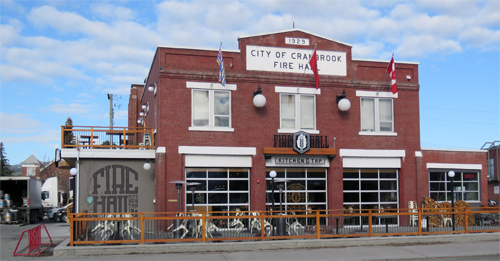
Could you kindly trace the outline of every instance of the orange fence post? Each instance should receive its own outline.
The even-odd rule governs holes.
[[[74,221],[74,213],[66,213],[69,214],[70,222],[70,246],[74,246],[74,223],[73,225]]]
[[[422,209],[418,209],[418,222],[417,220],[418,226],[418,235],[421,236],[422,236]]]
[[[144,239],[145,239],[145,235],[144,228],[145,227],[144,220],[144,213],[141,213],[141,244],[145,244]]]
[[[206,215],[204,212],[202,215],[202,232],[201,230],[202,236],[202,242],[205,243],[206,243],[206,235],[205,231],[206,223]]]
[[[317,239],[320,239],[321,236],[320,231],[321,224],[320,223],[320,218],[319,211],[320,210],[316,211],[316,227]]]
[[[373,224],[372,219],[372,210],[369,210],[368,217],[369,234],[369,237],[372,237],[373,235],[373,229],[372,224],[373,226],[372,222]],[[381,220],[380,218],[379,220]]]

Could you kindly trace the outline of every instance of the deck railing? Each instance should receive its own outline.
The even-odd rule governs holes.
[[[154,141],[153,128],[112,127],[88,126],[71,126],[63,125],[61,128],[61,134],[62,148],[102,149],[154,149]]]
[[[381,212],[385,210],[362,210],[355,213],[347,213],[342,210],[330,210],[299,212],[238,211],[220,212],[140,213],[78,213],[69,215],[71,227],[70,232],[70,245],[115,244],[120,243],[135,244],[181,242],[232,241],[310,238],[314,239],[344,237],[362,237],[408,235],[420,236],[431,234],[469,233],[490,232],[500,232],[499,218],[500,208],[496,207],[482,208],[441,209],[438,213],[433,209],[394,209],[390,212]],[[451,222],[454,217],[455,223]]]

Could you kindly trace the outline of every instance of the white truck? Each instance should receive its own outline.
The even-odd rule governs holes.
[[[42,204],[45,213],[48,213],[49,210],[60,206],[60,198],[58,188],[58,178],[56,177],[49,177],[43,184],[41,190],[42,190],[41,194]]]
[[[2,215],[2,223],[7,222],[11,222],[29,224],[33,224],[43,219],[43,208],[41,202],[41,181],[33,177],[0,177],[0,189],[2,197],[2,207],[1,211]]]

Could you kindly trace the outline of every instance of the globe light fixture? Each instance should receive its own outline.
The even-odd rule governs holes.
[[[264,95],[262,95],[262,92],[260,84],[258,87],[258,90],[253,92],[254,97],[253,98],[253,102],[255,107],[260,107],[258,108],[265,106],[266,102],[266,99]]]

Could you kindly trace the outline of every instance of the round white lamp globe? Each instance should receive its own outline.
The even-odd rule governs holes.
[[[74,168],[71,168],[70,170],[70,174],[74,176],[78,174],[78,169]]]
[[[338,104],[338,108],[342,111],[348,111],[350,108],[351,104],[349,100],[345,98],[344,98],[340,100]]]
[[[254,105],[257,107],[261,107],[265,106],[266,102],[266,100],[265,96],[261,94],[258,94],[254,96],[253,101]]]
[[[448,172],[448,176],[451,178],[454,178],[455,177],[455,173],[453,170]]]
[[[269,175],[271,178],[275,178],[277,175],[276,171],[272,170],[273,171],[270,171]]]
[[[143,168],[146,170],[150,170],[151,168],[151,164],[149,162],[145,162],[147,163],[144,163]]]

